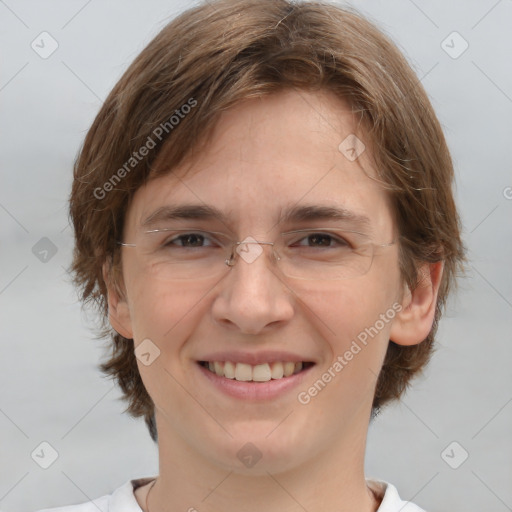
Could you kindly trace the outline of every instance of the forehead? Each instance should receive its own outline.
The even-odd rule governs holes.
[[[213,206],[241,229],[269,228],[277,223],[289,210],[308,205],[326,206],[340,209],[360,217],[367,217],[375,231],[391,229],[391,215],[388,196],[383,189],[372,166],[368,147],[364,147],[365,135],[349,105],[327,92],[287,91],[244,101],[222,113],[208,142],[203,149],[173,169],[166,161],[159,161],[158,166],[169,166],[169,172],[150,181],[136,192],[128,212],[128,225],[139,226],[158,209],[183,204]]]

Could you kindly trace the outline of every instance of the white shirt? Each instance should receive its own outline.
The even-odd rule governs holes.
[[[103,496],[94,500],[80,504],[48,509],[43,509],[36,512],[142,512],[134,494],[134,490],[140,486],[148,483],[156,477],[150,477],[130,480],[115,490],[112,494]],[[390,483],[378,480],[367,480],[367,484],[380,496],[384,496],[382,502],[377,512],[426,512],[411,502],[401,500],[396,488]]]

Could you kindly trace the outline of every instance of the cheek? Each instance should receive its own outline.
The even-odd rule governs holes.
[[[325,328],[321,330],[331,339],[342,341],[356,336],[361,330],[374,324],[381,314],[385,314],[397,300],[399,287],[397,279],[395,283],[382,280],[375,280],[374,277],[365,276],[356,280],[340,281],[340,285],[335,287],[331,284],[323,290],[319,288],[308,290],[306,294],[307,304],[318,320]]]
[[[374,389],[387,348],[392,321],[395,315],[393,307],[395,291],[389,282],[385,283],[366,276],[356,281],[342,283],[338,289],[311,295],[311,308],[315,314],[317,328],[329,353],[329,357],[322,365],[321,373],[305,387],[302,399],[311,401],[314,417],[323,418],[328,404],[336,404],[333,414],[339,415],[339,411],[344,411],[344,417],[351,417],[361,408],[372,402]]]
[[[348,378],[357,380],[361,378],[371,382],[376,378],[383,360],[388,344],[391,326],[396,313],[394,307],[398,293],[398,271],[389,266],[389,272],[370,273],[356,280],[341,281],[338,287],[331,286],[323,290],[308,290],[309,321],[314,322],[330,357],[323,364],[327,368],[340,357],[344,359],[342,363],[344,378],[336,381],[341,381]]]
[[[163,282],[155,279],[150,276],[141,273],[136,275],[127,286],[134,338],[137,343],[148,337],[161,348],[170,346],[169,340],[186,338],[187,326],[191,325],[190,319],[202,311],[202,305],[206,303],[205,287],[192,283],[177,283]]]

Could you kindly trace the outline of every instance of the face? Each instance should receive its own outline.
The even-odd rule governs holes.
[[[267,245],[253,262],[238,258],[236,265],[219,277],[183,280],[162,279],[158,271],[148,271],[148,260],[139,247],[122,247],[124,297],[111,298],[111,320],[115,328],[138,346],[150,339],[151,358],[160,353],[148,366],[137,360],[141,377],[156,407],[159,438],[185,446],[189,453],[212,464],[235,471],[278,472],[349,448],[351,442],[365,437],[377,376],[380,370],[402,297],[397,244],[376,249],[371,268],[362,276],[339,280],[289,278],[280,274]],[[247,101],[224,113],[206,150],[163,177],[156,178],[137,191],[127,211],[124,242],[140,241],[144,221],[160,208],[194,204],[213,206],[224,214],[226,219],[180,219],[179,227],[231,233],[239,242],[249,237],[261,241],[272,241],[285,231],[309,228],[356,227],[376,244],[389,244],[396,236],[388,197],[375,177],[367,149],[354,160],[352,152],[339,150],[340,143],[353,133],[364,141],[348,106],[328,93],[289,92]],[[328,218],[283,221],[283,216],[291,207],[326,206],[338,208],[367,219],[366,223]],[[274,371],[277,377],[283,371],[278,363],[308,362],[298,373],[264,382],[238,381],[201,366],[200,361],[217,361],[221,370],[229,360],[240,380]],[[244,461],[245,453],[263,457],[252,469]]]

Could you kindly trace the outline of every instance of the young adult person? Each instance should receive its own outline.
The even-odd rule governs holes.
[[[442,309],[464,257],[459,221],[452,193],[453,167],[443,133],[424,89],[405,59],[387,36],[354,10],[322,3],[279,0],[216,0],[190,9],[168,24],[138,56],[111,92],[89,131],[75,166],[70,208],[76,239],[73,270],[84,301],[96,304],[104,321],[104,334],[112,338],[112,355],[100,368],[118,381],[134,417],[143,416],[159,452],[159,475],[131,481],[99,500],[61,509],[67,511],[154,512],[199,511],[336,512],[419,511],[420,507],[402,500],[392,483],[366,479],[363,465],[369,421],[385,403],[398,399],[429,359]]]

